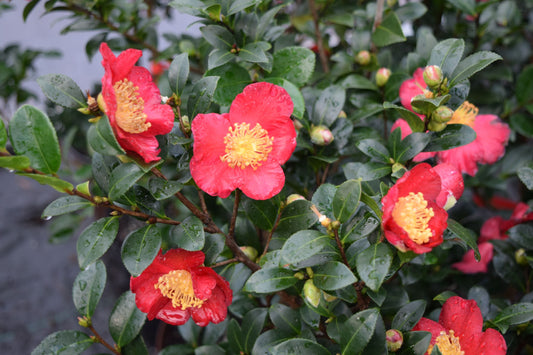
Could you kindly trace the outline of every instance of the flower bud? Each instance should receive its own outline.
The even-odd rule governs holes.
[[[307,200],[302,195],[296,194],[292,194],[288,196],[286,200],[286,204],[289,204],[297,200]]]
[[[306,301],[310,304],[315,307],[318,307],[320,300],[321,290],[317,288],[314,284],[312,279],[308,279],[305,283],[303,289],[304,296]]]
[[[369,65],[371,58],[370,52],[366,50],[362,50],[357,53],[355,57],[355,62],[360,65],[363,66]]]
[[[83,327],[90,327],[92,324],[91,319],[85,316],[81,317],[78,317],[78,324]]]
[[[443,123],[437,122],[432,120],[428,125],[428,129],[431,131],[437,132],[441,131],[445,129],[447,125],[447,123]]]
[[[299,271],[300,272],[296,272],[293,276],[299,280],[304,280],[305,278],[305,274],[303,272]]]
[[[431,121],[433,121],[439,123],[446,123],[451,120],[452,117],[454,112],[453,110],[446,106],[440,106],[432,113],[431,117]]]
[[[423,77],[426,84],[431,88],[438,88],[441,83],[443,79],[442,71],[440,67],[435,65],[430,65],[425,68],[423,73]]]
[[[387,6],[389,7],[393,7],[397,2],[397,0],[387,0]]]
[[[528,265],[528,262],[526,253],[524,249],[523,248],[519,248],[521,249],[516,250],[515,255],[515,261],[520,265]]]
[[[376,85],[379,87],[383,87],[388,81],[391,74],[391,73],[390,69],[384,67],[379,69],[378,70],[375,77]]]
[[[390,329],[386,331],[386,338],[387,348],[389,352],[395,352],[400,349],[403,344],[403,334],[398,330],[394,329]]]
[[[102,93],[99,93],[97,97],[97,104],[99,108],[102,112],[106,112],[106,104],[104,99]]]
[[[254,248],[250,246],[241,246],[240,248],[243,253],[251,260],[254,261],[257,259],[258,255],[258,251]]]
[[[341,118],[345,118],[343,119],[347,118],[347,115],[345,111],[343,110],[341,110],[338,115],[339,120]]]
[[[187,115],[183,115],[182,117],[181,115],[181,122],[183,127],[184,133],[190,133],[191,131],[191,127],[190,123],[189,118]]]
[[[323,291],[322,292],[322,296],[323,296],[325,301],[328,302],[332,302],[336,300],[337,298],[338,297],[329,294]]]
[[[314,144],[321,146],[325,146],[330,144],[334,139],[334,137],[332,133],[327,127],[322,125],[317,125],[319,126],[313,126],[310,133],[311,141]]]

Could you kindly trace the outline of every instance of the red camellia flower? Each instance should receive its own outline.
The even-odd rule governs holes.
[[[142,55],[142,50],[130,49],[123,52],[116,58],[106,43],[102,43],[100,49],[103,59],[102,64],[105,70],[102,80],[102,87],[103,109],[108,117],[118,142],[124,150],[137,154],[147,163],[159,160],[158,142],[155,136],[169,133],[173,129],[174,117],[173,109],[168,105],[161,103],[161,96],[159,90],[152,80],[152,76],[146,68],[134,65]]]
[[[212,113],[196,115],[192,123],[192,131],[194,136],[193,157],[190,163],[191,175],[199,188],[211,195],[227,198],[237,187],[248,197],[259,200],[268,199],[280,192],[284,185],[285,177],[281,167],[290,157],[296,146],[296,132],[290,116],[293,110],[293,103],[287,92],[279,86],[265,82],[247,85],[241,94],[237,95],[230,108],[229,113],[221,114]]]
[[[227,281],[220,276],[211,268],[202,266],[206,255],[200,251],[187,251],[183,249],[171,249],[164,254],[160,251],[153,262],[137,277],[131,277],[130,284],[131,291],[136,294],[136,305],[141,311],[146,313],[149,320],[156,318],[173,325],[181,325],[186,323],[191,316],[198,326],[206,326],[209,322],[220,323],[226,318],[227,308],[232,302],[232,292]]]
[[[432,94],[424,80],[423,76],[424,68],[417,68],[413,74],[413,78],[408,79],[403,82],[400,87],[399,92],[400,100],[403,106],[409,110],[414,112],[411,104],[411,100],[418,95],[424,95],[429,98],[431,98]],[[425,116],[417,113],[422,119]]]
[[[481,312],[475,300],[466,300],[458,296],[452,296],[444,303],[440,314],[438,323],[432,320],[425,318],[421,318],[419,322],[414,326],[413,331],[427,331],[431,332],[431,342],[426,354],[431,354],[434,346],[438,346],[439,350],[443,354],[484,355],[506,355],[507,346],[504,337],[496,330],[490,328],[483,332],[483,320]]]
[[[447,226],[448,214],[444,208],[450,198],[457,199],[462,194],[464,187],[461,175],[452,166],[444,165],[434,169],[428,164],[422,163],[405,173],[390,189],[382,199],[383,219],[382,224],[385,236],[389,242],[401,251],[411,250],[419,254],[431,251],[432,248],[442,243],[443,239],[442,235]]]

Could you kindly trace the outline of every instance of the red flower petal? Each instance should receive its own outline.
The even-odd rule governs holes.
[[[411,105],[411,100],[416,96],[424,93],[424,89],[428,87],[427,86],[423,78],[423,68],[417,68],[413,74],[413,78],[404,81],[401,85],[399,90],[399,94],[402,105],[409,110],[414,112]],[[424,115],[418,115],[422,117]]]
[[[474,125],[474,129],[477,135],[476,140],[478,144],[478,148],[481,152],[481,157],[478,163],[485,164],[493,164],[504,154],[506,145],[510,134],[510,130],[507,124],[500,122],[497,116],[493,115],[478,115],[475,120]]]
[[[431,332],[431,340],[429,344],[434,345],[436,341],[436,339],[440,334],[442,331],[447,332],[447,328],[446,330],[440,323],[434,321],[427,318],[422,317],[417,324],[413,327],[412,331],[426,331]]]
[[[226,318],[227,314],[227,303],[225,295],[223,291],[217,288],[213,290],[213,295],[203,304],[201,308],[195,308],[191,309],[191,314],[196,324],[200,326],[206,326],[210,322],[217,324],[221,322]]]
[[[440,176],[442,185],[442,189],[436,200],[437,204],[442,207],[444,207],[451,196],[457,200],[462,196],[464,189],[464,183],[462,175],[455,167],[449,164],[438,164],[432,169]]]
[[[484,332],[476,337],[477,339],[465,344],[464,347],[465,354],[486,355],[505,355],[507,352],[507,346],[505,340],[500,332],[496,331],[495,329],[489,328]],[[460,345],[463,347],[463,344]]]
[[[260,200],[264,200],[276,195],[282,190],[285,180],[284,172],[278,163],[267,160],[262,166],[258,167],[255,171],[251,169],[246,169],[243,173],[244,178],[242,182],[238,187],[242,190],[244,194],[253,199]]]
[[[452,267],[466,274],[482,273],[486,273],[488,268],[488,263],[492,260],[493,256],[493,245],[488,242],[483,242],[478,245],[478,247],[481,257],[479,262],[475,260],[474,250],[468,250],[465,254],[460,262],[453,263]]]
[[[428,163],[422,163],[417,165],[409,171],[408,171],[397,181],[396,185],[398,188],[398,196],[401,197],[406,196],[411,192],[417,193],[420,192],[424,195],[424,199],[428,200],[435,200],[440,193],[441,189],[441,180],[439,174],[438,175]]]
[[[439,323],[447,329],[451,329],[454,330],[456,336],[460,339],[461,345],[463,348],[463,341],[467,339],[471,334],[482,333],[483,321],[481,312],[475,300],[466,300],[458,296],[451,296],[444,304],[439,317]]]

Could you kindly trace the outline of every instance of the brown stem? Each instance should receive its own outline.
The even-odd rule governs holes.
[[[207,206],[205,200],[204,194],[203,191],[199,190],[198,189],[198,194],[200,202],[201,207],[203,212],[206,214],[208,214]]]
[[[120,355],[121,355],[121,353],[118,349],[114,347],[103,339],[101,336],[92,325],[88,325],[88,329],[94,334],[94,338],[100,343],[110,350],[113,354]]]
[[[236,221],[238,213],[238,209],[240,201],[240,198],[241,194],[239,189],[235,190],[235,198],[234,203],[230,225],[228,233],[229,236],[233,238],[236,224]]]
[[[280,208],[275,222],[273,227],[269,233],[265,244],[263,252],[260,258],[264,257],[268,251],[269,245],[272,238],[274,232],[277,228],[279,224],[281,218],[282,210],[284,209]]]
[[[341,241],[339,237],[338,230],[339,229],[334,229],[334,235],[337,246],[339,250],[344,264],[349,268],[351,268],[346,257],[345,251]]]
[[[328,164],[324,170],[321,181],[320,182],[321,185],[325,183],[328,175],[329,173],[330,168],[331,164]]]
[[[215,268],[221,266],[222,266],[236,262],[238,262],[237,258],[233,258],[231,259],[225,260],[209,266],[211,268]]]
[[[329,70],[328,58],[325,50],[323,45],[323,41],[319,26],[319,18],[315,2],[314,0],[309,0],[309,6],[313,19],[316,39],[316,43],[323,71],[328,74],[330,69]]]
[[[383,17],[383,12],[384,4],[385,0],[377,0],[376,7],[376,12],[373,25],[372,31],[373,33],[380,24],[381,24]]]

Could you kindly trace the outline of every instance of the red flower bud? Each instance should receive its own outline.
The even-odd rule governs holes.
[[[442,71],[440,67],[435,65],[430,65],[425,68],[423,73],[423,77],[426,84],[431,88],[438,88],[438,87],[441,83],[443,79],[443,76]]]
[[[403,344],[403,333],[398,330],[394,329],[390,329],[386,331],[386,339],[387,347],[388,351],[393,352],[395,352],[400,349]]]
[[[362,50],[357,53],[355,57],[355,62],[360,65],[363,66],[369,65],[371,58],[370,52],[366,50]]]
[[[331,131],[326,126],[320,125],[318,126],[313,126],[310,133],[311,141],[312,143],[317,145],[324,146],[329,145],[334,139],[334,137]]]
[[[386,68],[383,67],[378,70],[375,77],[376,83],[378,87],[383,87],[388,81],[391,74],[391,73],[390,69]]]

